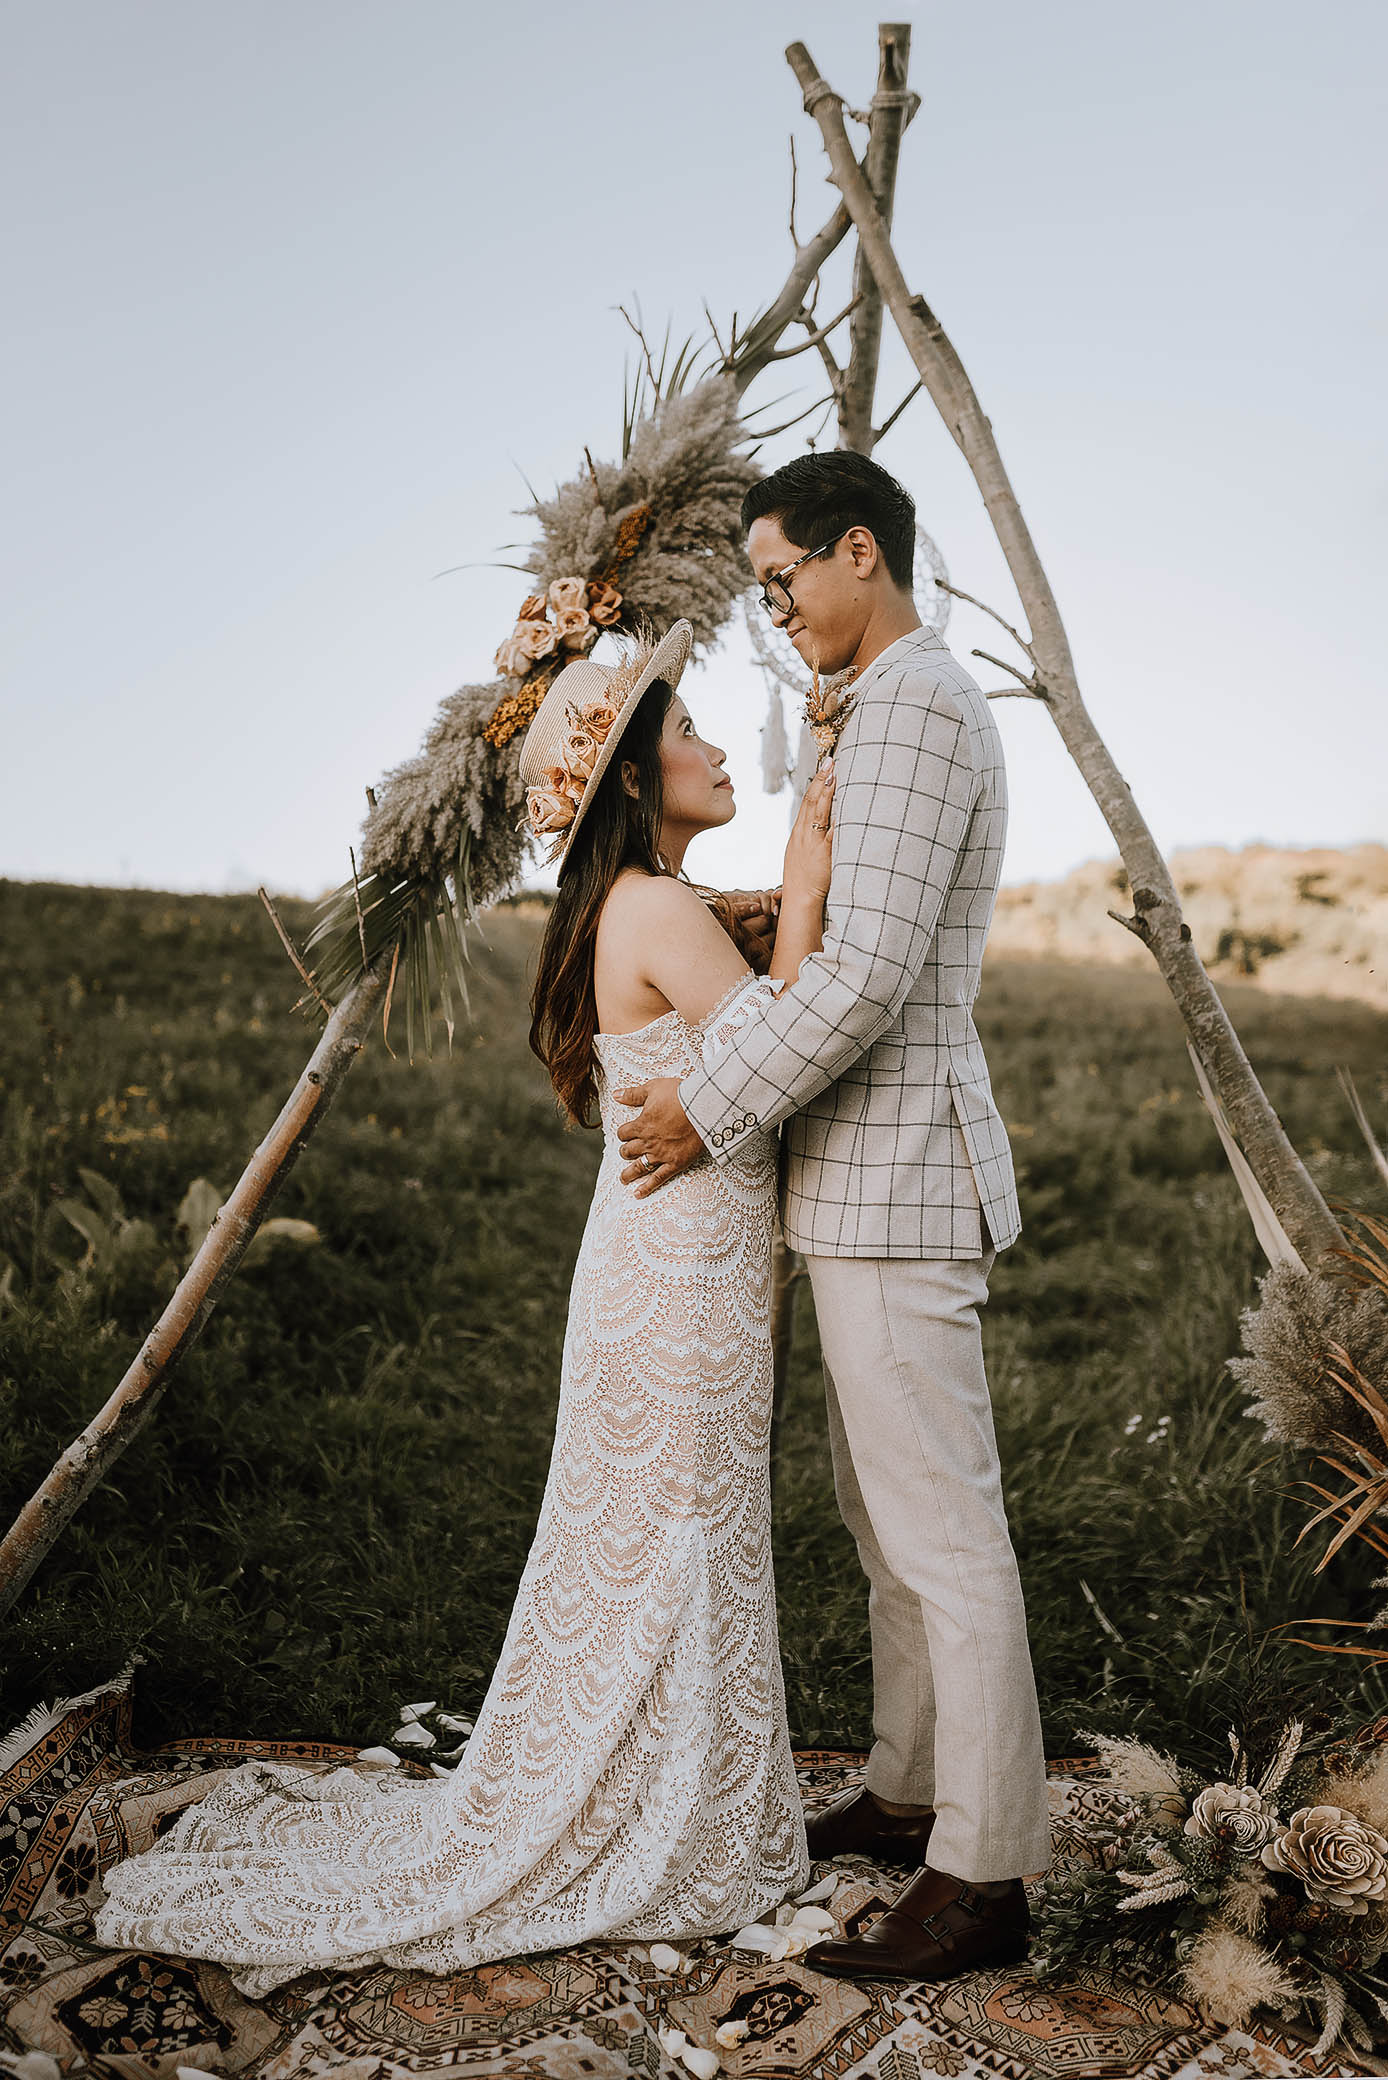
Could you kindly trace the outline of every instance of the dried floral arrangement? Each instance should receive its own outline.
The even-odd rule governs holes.
[[[1241,2028],[1262,2008],[1319,2029],[1316,2057],[1338,2043],[1367,2052],[1388,2021],[1388,1747],[1349,1745],[1328,1722],[1284,1722],[1260,1758],[1232,1731],[1230,1776],[1218,1779],[1139,1741],[1090,1735],[1127,1812],[1086,1832],[1099,1867],[1056,1871],[1044,1881],[1034,1911],[1031,1959],[1042,1978],[1060,1975],[1077,1963],[1096,1964],[1174,1984],[1215,2023]]]
[[[1297,1541],[1326,1526],[1335,1526],[1316,1570],[1320,1573],[1352,1538],[1364,1543],[1381,1561],[1388,1561],[1388,1267],[1388,1224],[1371,1215],[1346,1211],[1347,1245],[1332,1257],[1327,1275],[1316,1275],[1299,1266],[1277,1265],[1261,1281],[1259,1306],[1242,1315],[1243,1356],[1230,1361],[1229,1369],[1252,1398],[1246,1413],[1261,1422],[1268,1437],[1312,1452],[1316,1467],[1345,1484],[1334,1490],[1315,1478],[1302,1483],[1318,1505]],[[1388,1663],[1388,1646],[1321,1639],[1298,1642],[1318,1649]],[[1387,1604],[1374,1617],[1356,1622],[1304,1618],[1301,1625],[1370,1634],[1388,1631]],[[1379,1576],[1373,1586],[1388,1591],[1388,1573]]]
[[[1229,1732],[1232,1763],[1227,1778],[1136,1740],[1090,1735],[1117,1799],[1115,1815],[1085,1824],[1085,1845],[1096,1866],[1060,1869],[1043,1882],[1031,1955],[1041,1976],[1055,1975],[1083,1960],[1173,1983],[1215,2022],[1240,2028],[1261,2008],[1313,2020],[1318,2058],[1338,2044],[1366,2053],[1388,2033],[1388,1746],[1380,1726],[1355,1739],[1327,1714],[1281,1718],[1283,1685],[1262,1675],[1249,1692],[1241,1730]],[[1229,1364],[1270,1439],[1306,1449],[1345,1485],[1303,1482],[1318,1505],[1299,1536],[1334,1525],[1319,1571],[1353,1538],[1388,1560],[1388,1223],[1362,1212],[1348,1216],[1349,1242],[1322,1276],[1291,1260],[1274,1265],[1262,1281],[1260,1305],[1243,1314],[1244,1355]],[[1285,1643],[1388,1662],[1386,1646],[1291,1637]],[[1296,1628],[1388,1632],[1388,1606],[1358,1625],[1302,1617]]]
[[[514,888],[533,837],[517,772],[520,741],[552,678],[570,658],[588,655],[603,634],[639,642],[682,618],[692,623],[695,654],[711,646],[748,582],[739,518],[742,496],[760,472],[743,450],[752,438],[739,416],[733,381],[719,372],[696,382],[687,349],[668,367],[662,358],[627,396],[620,463],[595,462],[585,449],[583,470],[525,512],[538,523],[538,536],[522,570],[534,581],[496,655],[497,679],[463,686],[443,700],[420,753],[388,773],[374,795],[351,879],[325,899],[308,947],[310,983],[321,1001],[336,1002],[372,962],[386,955],[391,963],[386,1006],[403,999],[409,1052],[420,1038],[428,1049],[434,1006],[442,1009],[451,1035],[458,1004],[467,1004],[464,932],[477,910]]]

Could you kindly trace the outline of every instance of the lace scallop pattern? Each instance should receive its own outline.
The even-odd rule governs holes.
[[[101,1943],[218,1960],[253,1998],[307,1971],[355,1969],[378,1961],[441,1974],[597,1938],[644,1940],[717,1933],[765,1915],[808,1876],[804,1830],[787,1731],[772,1579],[768,1474],[770,1247],[775,1211],[775,1142],[752,1135],[737,1164],[702,1163],[642,1201],[621,1183],[614,1090],[661,1075],[683,1076],[728,1043],[776,987],[751,977],[697,1026],[673,1012],[632,1034],[598,1036],[600,1102],[607,1144],[572,1286],[555,1444],[536,1533],[489,1691],[458,1769],[425,1785],[383,1773],[251,1763],[225,1776],[148,1851],[111,1869],[95,1929]]]

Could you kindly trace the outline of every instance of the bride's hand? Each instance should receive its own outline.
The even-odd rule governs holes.
[[[829,892],[832,858],[831,812],[835,779],[832,761],[827,761],[814,776],[807,787],[788,841],[785,855],[784,888],[787,897],[794,895],[818,901],[822,905]]]

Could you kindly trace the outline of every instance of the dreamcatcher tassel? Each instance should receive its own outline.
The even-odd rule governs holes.
[[[764,792],[775,795],[785,787],[791,764],[782,701],[778,688],[773,682],[769,688],[769,701],[766,719],[761,732],[761,763]]]
[[[819,763],[819,751],[809,726],[805,724],[802,728],[795,764],[791,777],[794,804],[798,806]]]

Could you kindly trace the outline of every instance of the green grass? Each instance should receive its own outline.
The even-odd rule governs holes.
[[[274,1245],[235,1279],[153,1420],[85,1505],[16,1607],[0,1645],[0,1720],[109,1676],[129,1652],[142,1651],[138,1730],[145,1740],[195,1731],[378,1740],[405,1697],[474,1706],[487,1683],[534,1523],[549,1453],[568,1283],[599,1153],[594,1136],[564,1133],[523,1035],[534,917],[499,914],[475,955],[475,1027],[432,1061],[409,1066],[373,1041],[274,1209],[318,1227],[318,1246]],[[1307,1615],[1368,1615],[1370,1566],[1353,1553],[1313,1580],[1313,1551],[1291,1549],[1305,1512],[1285,1492],[1304,1467],[1262,1441],[1223,1370],[1260,1265],[1250,1228],[1193,1085],[1176,1017],[1155,975],[1002,962],[988,971],[979,1017],[1019,1164],[1026,1236],[998,1262],[986,1331],[1008,1498],[1027,1594],[1049,1749],[1072,1751],[1078,1727],[1102,1724],[1216,1741],[1245,1657],[1245,1629]],[[0,884],[6,999],[0,1056],[0,1519],[8,1520],[117,1381],[178,1276],[177,1208],[197,1175],[228,1189],[302,1068],[315,1029],[288,1014],[297,984],[255,900]],[[833,1503],[824,1446],[812,1308],[803,1294],[776,1481],[777,1571],[791,1723],[797,1742],[862,1745],[869,1735],[870,1687],[863,1582]],[[1380,1118],[1388,1020],[1363,1007],[1229,992],[1236,1022],[1292,1135],[1330,1194],[1381,1205],[1332,1070],[1345,1061]],[[93,1267],[59,1202],[102,1197],[81,1170],[108,1180],[135,1226]],[[1292,1653],[1285,1680],[1330,1675],[1354,1712],[1385,1709],[1384,1682],[1365,1664]],[[305,934],[308,907],[288,905],[290,927]]]

